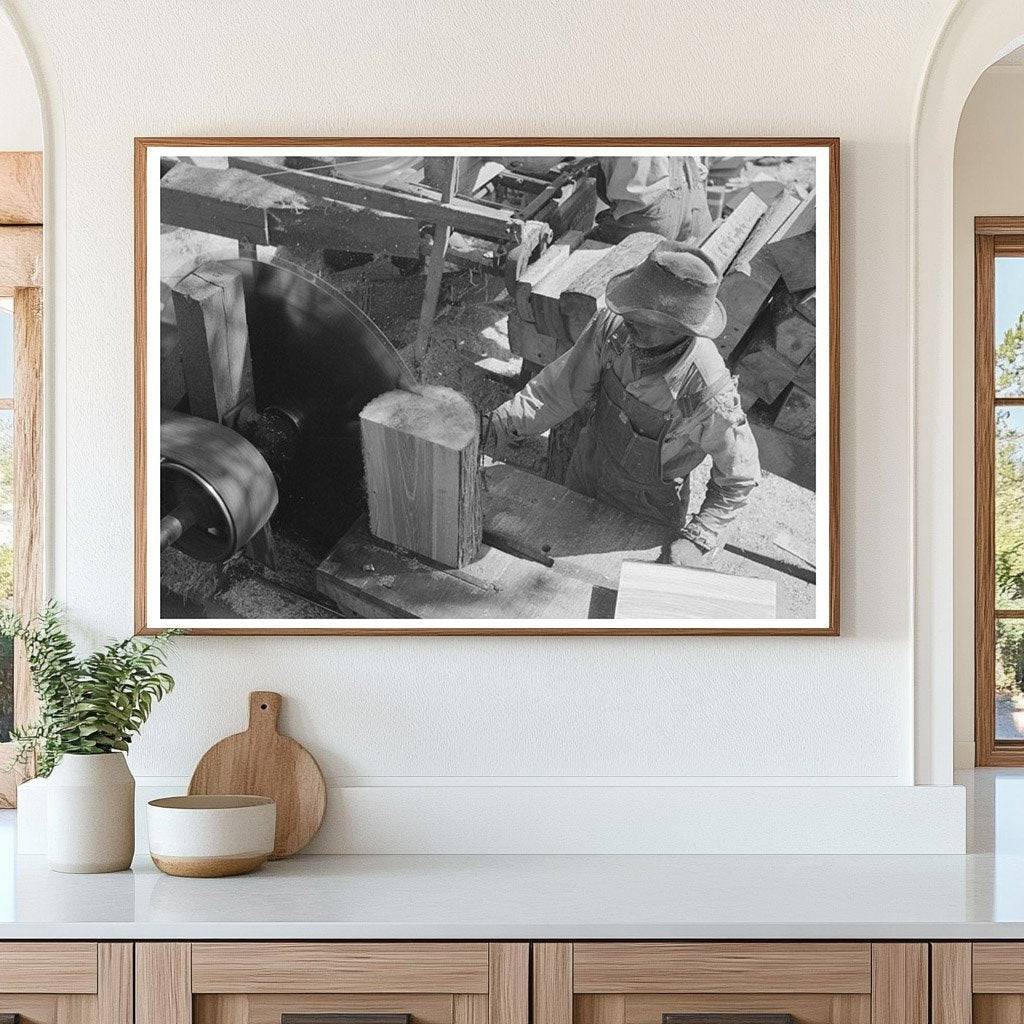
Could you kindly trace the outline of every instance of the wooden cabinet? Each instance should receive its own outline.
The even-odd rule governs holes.
[[[363,1014],[409,1014],[412,1024],[529,1024],[529,945],[525,943],[448,942],[344,943],[290,942],[139,943],[136,948],[136,1024],[281,1024],[282,1015]]]
[[[538,943],[533,946],[533,1024],[661,1024],[672,1014],[743,1014],[743,1024],[757,1024],[749,1015],[790,1014],[798,1024],[928,1024],[928,948],[924,943],[643,942],[607,943]]]
[[[132,1024],[133,947],[130,943],[60,942],[2,942],[0,946],[0,1015],[16,1015],[23,1024]]]
[[[935,943],[931,945],[932,967],[932,1024],[1013,1024],[1024,1020],[1024,942],[977,942],[973,943]]]

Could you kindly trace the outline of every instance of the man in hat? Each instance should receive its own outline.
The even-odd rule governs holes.
[[[723,533],[747,502],[761,475],[757,448],[734,383],[713,341],[725,327],[725,312],[716,295],[722,278],[714,262],[700,250],[665,240],[639,266],[612,279],[606,287],[606,309],[599,309],[571,349],[546,367],[515,396],[495,410],[485,431],[485,447],[519,436],[539,434],[560,423],[596,397],[596,407],[575,448],[565,482],[572,489],[666,526],[670,561],[682,565],[706,565],[723,542]],[[711,476],[701,508],[687,521],[690,472],[709,456],[712,460]]]

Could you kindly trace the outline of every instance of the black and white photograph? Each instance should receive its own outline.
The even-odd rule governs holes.
[[[836,140],[479,140],[312,140],[138,139],[137,145],[137,625],[141,631],[403,633],[836,633],[838,629],[838,474],[836,371],[838,364],[838,144]]]

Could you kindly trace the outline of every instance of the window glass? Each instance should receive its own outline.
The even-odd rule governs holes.
[[[996,397],[1024,397],[1024,257],[1008,256],[995,259],[995,385]]]
[[[995,606],[997,610],[1024,608],[1024,406],[998,407],[995,413]]]
[[[996,621],[996,740],[1024,740],[1024,622],[1017,619],[1001,619]]]

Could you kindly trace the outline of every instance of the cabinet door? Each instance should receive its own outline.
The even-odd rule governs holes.
[[[347,1015],[331,1019],[333,1024],[528,1024],[529,988],[529,946],[524,943],[445,943],[441,942],[351,943],[288,942],[268,943],[211,942],[207,943],[139,943],[136,948],[137,982],[136,1024],[324,1024],[324,1015]]]
[[[1008,1024],[1024,1020],[1024,942],[977,942],[973,943],[932,943],[932,1010],[933,1024]]]
[[[603,943],[537,943],[533,948],[533,1024],[701,1024],[700,1015],[721,1015],[714,1024],[928,1024],[928,953],[926,944],[817,943],[611,942]]]
[[[10,1016],[24,1024],[132,1024],[132,994],[133,972],[132,944],[127,943],[61,942],[0,942],[0,1017]]]

